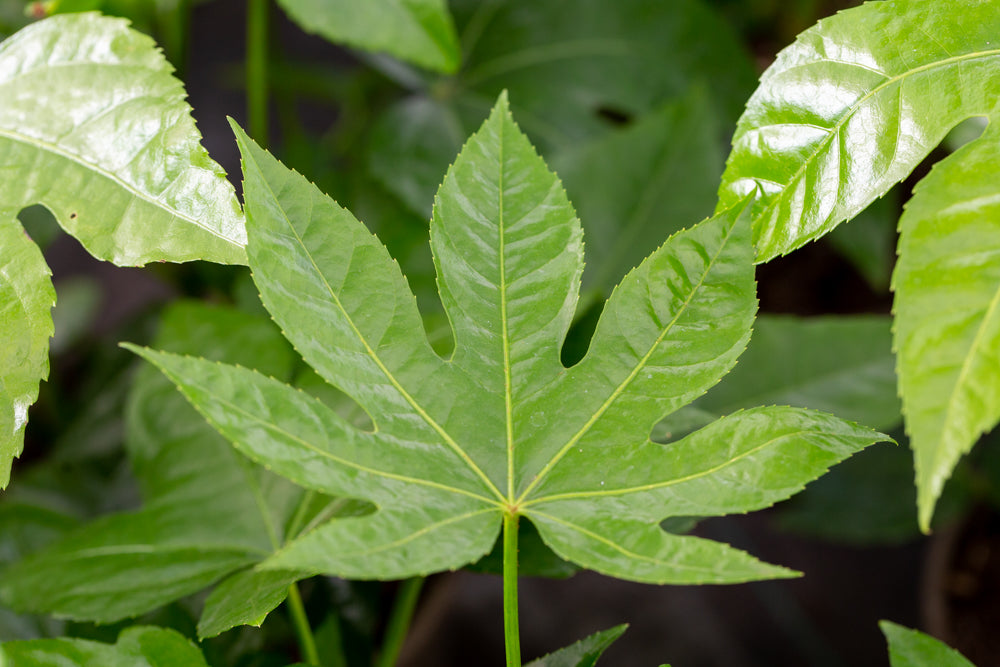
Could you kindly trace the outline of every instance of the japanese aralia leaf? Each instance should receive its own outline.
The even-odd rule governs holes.
[[[252,370],[131,346],[170,377],[204,416],[244,454],[301,485],[328,494],[366,499],[378,508],[371,516],[332,520],[286,546],[259,567],[365,578],[398,578],[464,566],[490,550],[505,519],[528,518],[558,556],[612,576],[654,583],[735,582],[795,574],[712,540],[666,533],[659,524],[670,516],[713,516],[762,508],[791,495],[830,466],[884,436],[824,414],[796,408],[765,407],[734,413],[668,446],[650,442],[649,433],[658,420],[706,391],[731,368],[748,340],[756,306],[748,207],[739,205],[674,236],[625,277],[606,304],[586,357],[570,369],[560,364],[560,348],[574,313],[582,265],[582,232],[561,185],[518,129],[503,97],[454,162],[438,193],[430,229],[440,293],[454,332],[454,353],[444,360],[431,349],[407,281],[381,244],[352,215],[235,129],[243,158],[249,261],[264,304],[308,365],[366,409],[375,427],[367,431],[353,427],[318,400]]]

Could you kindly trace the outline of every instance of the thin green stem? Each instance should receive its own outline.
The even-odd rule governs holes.
[[[375,667],[394,667],[407,634],[424,581],[424,577],[416,577],[403,581],[396,596],[388,623],[381,651],[375,663]]]
[[[269,0],[249,0],[247,8],[246,55],[246,82],[247,110],[249,133],[260,146],[267,147],[269,122],[268,113],[269,84],[268,77],[268,30]]]
[[[504,629],[507,667],[521,667],[519,636],[518,595],[518,515],[514,513],[505,513],[503,528],[503,603]]]
[[[315,641],[297,585],[293,583],[289,587],[287,602],[299,642],[301,652],[305,661],[311,665],[320,666],[320,661]]]

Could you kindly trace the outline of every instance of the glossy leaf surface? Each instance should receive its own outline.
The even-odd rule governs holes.
[[[560,363],[560,348],[574,312],[582,266],[582,232],[560,184],[518,129],[503,98],[457,159],[438,194],[430,233],[441,297],[453,328],[455,351],[446,361],[432,351],[404,276],[379,242],[353,216],[236,131],[243,156],[251,267],[264,304],[307,363],[369,412],[374,430],[358,430],[320,402],[256,371],[133,347],[160,368],[239,450],[299,484],[331,495],[364,498],[379,508],[370,516],[328,522],[282,549],[262,567],[322,572],[355,578],[398,578],[461,566],[478,559],[494,545],[505,512],[526,516],[557,555],[606,574],[642,581],[686,583],[740,581],[793,574],[717,542],[665,533],[659,523],[670,515],[717,515],[765,507],[792,494],[831,465],[881,436],[817,412],[771,407],[735,414],[667,448],[650,442],[649,433],[659,419],[701,394],[732,366],[745,345],[756,308],[747,210],[735,208],[673,237],[624,279],[606,305],[587,357],[569,370]]]
[[[39,249],[26,235],[14,216],[0,213],[0,340],[5,341],[0,347],[0,488],[9,482],[12,460],[21,454],[23,447],[24,429],[28,419],[28,409],[37,398],[40,380],[47,377],[49,369],[48,352],[49,340],[54,330],[50,312],[56,297],[50,278],[51,273]]]
[[[161,374],[144,368],[130,394],[126,426],[128,450],[146,502],[138,512],[106,516],[70,534],[57,543],[13,565],[0,586],[4,599],[16,608],[54,613],[64,617],[108,622],[143,613],[178,598],[200,590],[259,561],[280,546],[288,520],[302,494],[301,490],[249,463],[200,418]],[[157,343],[179,352],[198,351],[218,360],[252,363],[276,377],[290,378],[292,355],[286,343],[268,321],[228,310],[181,303],[167,311]],[[246,604],[227,609],[220,620],[210,598],[205,608],[215,631],[225,622],[259,622],[262,606]]]
[[[625,632],[627,625],[621,625],[599,632],[595,633],[571,645],[553,652],[530,662],[524,667],[593,667],[607,648]]]
[[[1000,5],[994,0],[960,0],[944,3],[928,0],[894,0],[886,2],[871,2],[823,20],[800,35],[795,43],[782,51],[763,77],[740,121],[720,191],[720,210],[758,191],[754,206],[754,237],[760,262],[789,252],[851,218],[904,177],[960,122],[973,115],[992,115],[1000,89]]]
[[[27,410],[37,396],[38,382],[48,375],[48,340],[53,330],[49,312],[55,298],[41,254],[24,235],[15,216],[28,205],[43,204],[52,211],[60,225],[97,257],[122,265],[202,259],[225,263],[245,263],[245,231],[238,202],[222,171],[204,152],[180,83],[171,74],[172,69],[149,38],[128,28],[125,22],[88,13],[56,17],[35,23],[0,43],[0,219],[0,339],[11,342],[0,354],[0,487],[7,485],[12,458],[21,453]]]
[[[4,642],[0,648],[0,664],[22,667],[126,667],[208,667],[200,651],[187,639],[172,629],[139,626],[126,629],[120,634],[117,644],[111,645],[88,640],[63,638]]]
[[[349,0],[279,0],[278,4],[306,31],[318,34],[331,41],[371,51],[384,52],[427,68],[445,72],[453,72],[459,67],[460,55],[458,40],[445,0],[368,0],[361,2]]]
[[[958,459],[1000,420],[1000,196],[997,185],[1000,174],[996,161],[1000,132],[993,123],[980,140],[972,142],[938,164],[919,185],[900,220],[899,258],[894,275],[895,344],[898,355],[898,373],[908,434],[914,451],[920,524],[926,530],[936,502]]]
[[[51,210],[61,226],[78,239],[94,256],[122,265],[137,265],[159,260],[180,261],[203,259],[223,263],[244,263],[245,232],[238,202],[221,168],[206,155],[184,98],[184,88],[150,38],[130,29],[124,21],[88,13],[56,16],[31,25],[0,44],[0,155],[4,155],[0,175],[0,211],[10,215],[29,205],[41,203]]]
[[[888,642],[891,667],[974,667],[974,665],[959,653],[942,642],[916,630],[912,630],[888,621],[881,621],[879,625]]]

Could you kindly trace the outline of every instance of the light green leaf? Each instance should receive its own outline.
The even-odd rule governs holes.
[[[898,372],[908,435],[914,452],[920,525],[927,531],[934,506],[958,459],[972,448],[979,437],[1000,421],[1000,191],[997,186],[1000,175],[996,162],[1000,131],[994,122],[981,137],[937,164],[930,174],[920,183],[900,220],[900,258],[893,277],[896,316],[895,345],[898,355]]]
[[[0,211],[10,215],[29,205],[41,203],[51,210],[61,225],[97,257],[122,265],[137,265],[159,260],[178,261],[201,259],[224,263],[244,263],[245,232],[238,202],[221,168],[204,152],[180,83],[150,38],[129,28],[124,20],[87,13],[56,16],[30,25],[0,44],[0,156],[4,157],[0,174]]]
[[[435,191],[465,137],[477,127],[500,92],[508,89],[521,125],[544,156],[553,157],[560,150],[572,150],[615,131],[618,122],[638,120],[675,99],[686,96],[694,85],[710,86],[713,115],[724,123],[726,133],[739,114],[756,80],[753,63],[732,28],[701,0],[672,0],[668,3],[651,3],[644,0],[576,0],[571,11],[559,0],[515,1],[454,0],[450,3],[462,39],[463,69],[448,81],[433,82],[386,112],[376,122],[369,150],[371,172],[384,187],[425,217],[429,213]],[[414,170],[413,155],[424,156],[429,160]]]
[[[674,438],[724,415],[761,404],[787,405],[820,410],[884,430],[897,426],[901,419],[901,405],[896,393],[896,379],[889,318],[880,316],[854,316],[799,318],[788,316],[760,315],[755,322],[753,336],[738,365],[718,385],[691,405],[673,414],[658,426],[657,436],[664,439]]]
[[[9,665],[13,667],[121,667],[209,667],[200,651],[188,640],[174,630],[155,627],[136,626],[123,631],[116,644],[112,645],[87,640],[63,638],[5,642],[0,648],[0,665]]]
[[[569,646],[537,659],[529,663],[524,667],[594,667],[600,657],[609,646],[623,634],[628,627],[627,625],[620,625],[603,631],[595,633]]]
[[[735,208],[672,237],[623,280],[606,305],[586,358],[568,370],[560,362],[560,349],[573,316],[582,268],[582,231],[560,184],[513,122],[504,97],[459,155],[439,191],[430,231],[441,297],[454,331],[454,353],[446,361],[432,351],[406,280],[381,244],[351,215],[237,131],[243,161],[249,233],[248,255],[265,307],[316,373],[357,401],[369,414],[375,427],[360,431],[321,402],[259,372],[141,348],[131,348],[161,368],[208,420],[242,452],[299,484],[331,495],[362,498],[378,506],[370,516],[329,521],[284,547],[261,567],[321,572],[356,578],[399,578],[462,566],[490,551],[506,513],[527,517],[556,554],[593,569],[633,580],[682,583],[740,581],[793,574],[719,543],[666,533],[659,523],[669,516],[724,514],[758,509],[788,496],[829,466],[882,436],[821,414],[782,407],[741,413],[669,447],[654,444],[648,437],[656,422],[710,388],[733,364],[746,343],[756,308],[747,208]]]
[[[445,0],[367,0],[360,2],[349,0],[278,0],[278,4],[306,31],[317,34],[331,41],[370,51],[384,52],[427,68],[451,74],[458,69],[461,59],[457,35]]]
[[[245,263],[245,231],[238,202],[221,168],[207,157],[186,103],[182,86],[150,38],[128,28],[125,21],[89,14],[56,16],[29,26],[0,43],[0,217],[0,338],[13,343],[0,352],[0,488],[8,482],[11,459],[21,453],[27,410],[37,396],[38,382],[48,374],[48,340],[53,331],[49,311],[55,299],[44,260],[24,236],[16,217],[21,208],[44,203],[60,224],[95,256],[122,265],[202,259],[225,263]]]
[[[0,213],[0,340],[5,341],[0,347],[0,488],[9,482],[12,460],[22,453],[24,430],[28,417],[28,409],[38,396],[39,381],[47,377],[49,369],[48,352],[49,340],[54,330],[50,312],[56,297],[50,278],[51,274],[38,248],[25,234],[14,216]]]
[[[1000,5],[994,0],[894,0],[890,2],[871,2],[822,20],[782,52],[763,76],[741,119],[719,193],[719,211],[758,191],[754,206],[754,235],[759,261],[768,261],[824,234],[853,217],[904,177],[960,122],[971,116],[992,114],[1000,91]]]
[[[142,613],[202,589],[230,574],[261,561],[282,544],[286,524],[302,494],[301,490],[249,463],[206,425],[161,374],[145,368],[133,387],[127,410],[127,444],[133,468],[142,488],[145,502],[140,511],[107,516],[65,536],[62,540],[14,564],[5,574],[0,592],[11,606],[73,618],[109,622]],[[287,345],[269,321],[230,310],[180,303],[167,310],[157,344],[179,351],[198,350],[213,358],[254,364],[279,377],[290,378],[293,358]],[[261,613],[246,606],[240,608],[254,619]]]
[[[888,642],[891,667],[974,667],[974,665],[960,654],[943,643],[923,633],[886,621],[881,621],[879,625]]]

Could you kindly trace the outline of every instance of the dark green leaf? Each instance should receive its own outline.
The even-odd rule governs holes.
[[[569,646],[546,655],[529,663],[524,667],[593,667],[606,649],[626,631],[628,625],[621,625],[593,634]]]
[[[974,667],[974,665],[957,652],[941,642],[923,633],[886,621],[881,621],[879,625],[888,642],[891,667]]]
[[[123,630],[115,646],[82,639],[46,639],[6,642],[0,647],[0,664],[8,664],[12,667],[208,667],[201,653],[191,642],[175,631],[163,628],[138,626]]]

